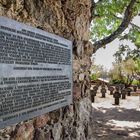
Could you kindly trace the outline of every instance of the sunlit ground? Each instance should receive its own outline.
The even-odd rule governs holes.
[[[107,98],[101,98],[100,90],[99,88],[97,96],[95,98],[95,103],[92,104],[93,108],[93,112],[92,114],[94,121],[93,123],[95,123],[95,128],[94,132],[97,137],[97,140],[126,140],[124,139],[133,140],[140,140],[140,105],[139,96],[131,96],[126,98],[128,99],[124,100],[120,99],[120,105],[118,106],[113,105],[114,103],[114,99],[112,95],[107,94],[106,97]]]
[[[118,127],[122,127],[133,128],[140,128],[140,122],[126,121],[112,120],[111,120],[107,122],[106,125],[110,125]]]

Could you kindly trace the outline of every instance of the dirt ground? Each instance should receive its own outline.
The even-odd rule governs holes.
[[[101,98],[101,94],[98,89],[98,93],[99,92],[95,98],[95,103],[92,104],[93,108],[92,115],[93,131],[94,137],[95,135],[95,140],[140,140],[140,105],[139,96],[130,96],[125,100],[120,99],[120,104],[119,106],[115,106],[113,105],[114,101],[114,99],[112,95],[109,95],[109,92],[106,96],[106,98]]]

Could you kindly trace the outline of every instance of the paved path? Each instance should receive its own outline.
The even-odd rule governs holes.
[[[140,114],[139,101],[139,97],[137,96],[132,96],[126,98],[128,99],[124,100],[121,100],[120,102],[120,106],[116,106],[112,105],[114,102],[112,95],[106,95],[108,96],[104,99],[105,98],[99,98],[102,96],[98,93],[95,100],[95,103],[92,104],[93,108],[92,115],[93,131],[94,137],[95,135],[96,140],[140,140]]]

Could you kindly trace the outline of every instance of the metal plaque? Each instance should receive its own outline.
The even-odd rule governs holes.
[[[4,17],[0,17],[0,128],[3,128],[9,125],[17,123],[46,113],[57,109],[72,103],[72,42],[56,35],[47,32],[24,24],[18,22]]]

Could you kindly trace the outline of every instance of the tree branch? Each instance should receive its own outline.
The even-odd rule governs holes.
[[[136,0],[131,0],[125,11],[123,20],[119,27],[118,27],[116,31],[115,31],[110,35],[98,41],[93,44],[94,46],[94,52],[95,52],[100,48],[111,42],[119,36],[117,35],[120,35],[128,26],[133,16],[133,9],[134,5],[136,2]]]
[[[129,24],[134,27],[140,29],[140,26],[137,25],[131,22]],[[120,20],[122,20],[124,19],[113,14],[112,15],[112,16]],[[95,13],[94,18],[102,18],[103,16],[101,16],[97,14],[96,15]],[[109,16],[108,14],[104,16]]]
[[[131,22],[129,24],[133,27],[138,28],[136,29],[140,29],[140,26],[137,25]],[[124,19],[115,15],[113,16],[121,20],[122,20]]]

